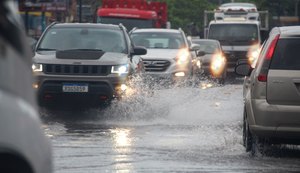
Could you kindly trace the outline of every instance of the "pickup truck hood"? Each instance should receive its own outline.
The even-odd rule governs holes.
[[[56,52],[54,51],[38,51],[40,52],[36,52],[34,58],[33,56],[33,61],[34,63],[47,64],[69,64],[88,65],[116,65],[127,64],[129,60],[127,54],[110,52],[106,52],[101,56],[97,59],[86,59],[82,58],[78,59],[79,58],[74,59],[70,58],[65,59],[59,58],[56,57]]]
[[[179,49],[147,49],[147,54],[142,56],[140,56],[144,59],[172,59],[176,58],[177,55],[179,51]]]

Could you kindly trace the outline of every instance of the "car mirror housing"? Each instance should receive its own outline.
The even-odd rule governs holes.
[[[196,51],[200,49],[200,45],[198,44],[192,44],[191,47],[190,51],[191,50],[192,51]]]
[[[250,76],[251,72],[252,72],[253,68],[251,68],[251,66],[247,63],[242,63],[238,64],[235,68],[235,72],[237,75],[246,76]]]
[[[132,56],[133,55],[143,55],[147,54],[147,49],[145,47],[139,46],[135,46],[133,50]]]
[[[198,51],[197,54],[197,56],[204,56],[206,53],[203,51]]]

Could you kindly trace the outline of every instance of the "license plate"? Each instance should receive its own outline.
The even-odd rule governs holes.
[[[88,92],[88,84],[84,84],[70,83],[64,83],[63,86],[62,90],[64,91],[62,92]]]

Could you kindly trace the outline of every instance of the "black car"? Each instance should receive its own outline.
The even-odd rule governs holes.
[[[127,87],[129,77],[134,74],[141,73],[143,69],[142,59],[138,55],[146,54],[146,49],[141,47],[135,47],[127,34],[126,28],[122,25],[99,24],[79,23],[52,23],[44,32],[40,38],[35,49],[35,55],[33,58],[33,73],[36,78],[34,86],[38,93],[39,103],[43,105],[50,103],[56,104],[60,101],[66,103],[79,101],[81,103],[92,105],[96,105],[109,102],[116,97],[120,97]]]

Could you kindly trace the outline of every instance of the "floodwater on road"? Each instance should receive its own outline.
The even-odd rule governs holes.
[[[243,111],[242,90],[242,83],[227,84],[223,86],[215,86],[209,83],[202,83],[196,87],[171,88],[155,90],[152,96],[143,95],[130,99],[126,99],[120,102],[114,102],[106,109],[79,111],[55,111],[41,110],[41,115],[44,123],[43,128],[52,141],[55,173],[88,173],[111,172],[125,173],[138,172],[265,172],[300,172],[300,147],[288,146],[274,146],[274,154],[267,156],[260,156],[252,157],[247,153],[242,145],[242,115]]]

